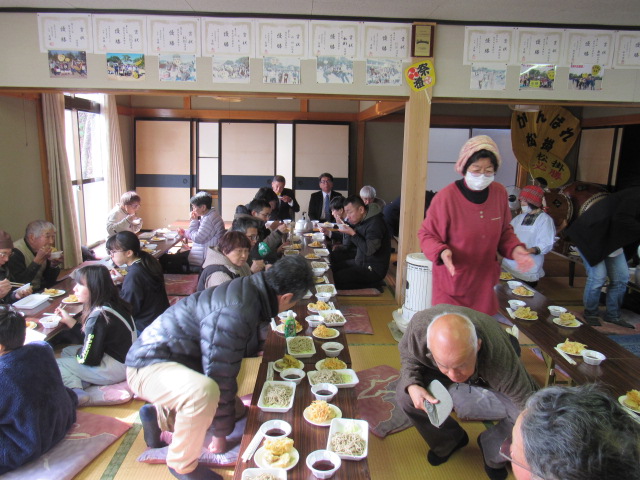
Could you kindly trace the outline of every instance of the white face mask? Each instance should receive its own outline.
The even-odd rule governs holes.
[[[521,208],[522,213],[525,214],[529,213],[531,212],[531,208],[527,205],[522,205]]]
[[[471,190],[478,191],[484,190],[486,188],[494,181],[495,175],[492,175],[488,177],[483,174],[477,176],[469,172],[465,173],[465,183]]]

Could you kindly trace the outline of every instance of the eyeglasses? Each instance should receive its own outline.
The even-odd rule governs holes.
[[[246,237],[250,238],[248,239],[250,240],[254,240],[254,241],[258,239],[258,235],[251,235]]]
[[[531,474],[531,480],[545,480],[544,478],[539,476],[535,474],[531,471],[530,467],[526,466],[519,462],[513,460],[511,455],[511,451],[512,437],[507,437],[504,441],[501,446],[499,452],[500,456],[501,456],[513,464],[523,469]]]
[[[466,171],[469,173],[474,176],[478,177],[482,175],[487,176],[485,177],[490,177],[495,175],[495,170],[493,169],[486,169],[483,171],[479,169],[472,169],[471,167]]]
[[[139,204],[128,204],[130,205],[127,205],[135,210],[139,209],[141,205]]]
[[[0,258],[9,258],[13,253],[13,251],[9,252],[11,253],[0,252]]]
[[[323,184],[333,183],[329,180],[319,180],[321,181],[318,183]]]
[[[107,249],[107,253],[110,257],[111,256],[116,253],[121,253],[124,251],[120,250],[111,250]]]

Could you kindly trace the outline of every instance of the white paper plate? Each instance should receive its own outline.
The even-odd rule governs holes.
[[[333,302],[326,302],[329,306],[330,308],[327,310],[318,310],[314,308],[310,308],[308,303],[307,309],[311,312],[321,314],[321,312],[325,312],[331,310],[335,310],[335,306]],[[314,302],[312,303],[316,303],[318,302]]]
[[[284,413],[290,410],[293,405],[295,396],[296,385],[294,382],[286,381],[277,381],[265,381],[258,401],[257,405],[261,410],[265,412]],[[286,386],[292,389],[292,393],[288,405],[280,407],[270,406],[266,406],[264,403],[263,398],[268,388],[273,385],[281,385]]]
[[[27,296],[12,304],[14,307],[19,308],[28,309],[32,309],[40,305],[50,299],[51,297],[50,295],[42,294],[32,294]]]
[[[265,455],[268,453],[264,447],[260,447],[254,454],[254,460],[257,465],[262,468],[274,468],[265,461]],[[289,464],[285,468],[280,470],[289,470],[293,468],[297,464],[299,460],[299,453],[295,448],[291,448],[293,449],[289,452],[291,457]]]
[[[294,367],[287,367],[289,368],[293,368],[304,369],[304,364],[302,361],[298,360],[297,359],[298,365]],[[278,367],[277,364],[278,361],[282,359],[280,359],[275,361],[273,367],[276,372],[280,373],[283,369]]]
[[[284,334],[284,324],[280,323],[276,328],[275,331],[281,334]],[[296,334],[302,331],[303,328],[301,324],[298,321],[298,324],[296,326]]]
[[[316,370],[325,370],[324,365],[324,364],[327,359],[324,359],[317,362],[316,362],[315,366]],[[346,369],[347,368],[346,363],[341,360],[340,361],[346,366],[342,369]],[[335,358],[336,357],[331,357],[334,358],[335,360]],[[337,361],[338,360],[340,359],[336,359]],[[325,369],[328,370],[330,369]]]
[[[296,358],[309,358],[316,354],[316,350],[315,345],[312,337],[306,336],[298,336],[294,337],[286,337],[287,347],[287,353],[292,356]],[[310,348],[302,353],[292,353],[290,349],[290,342],[294,339],[300,339],[303,338],[308,339],[307,343],[310,343]]]
[[[530,295],[522,295],[514,292],[516,291],[512,290],[511,289],[511,293],[519,297],[521,297],[530,298],[534,296],[534,294],[532,291]]]
[[[626,400],[627,396],[626,394],[619,397],[618,398],[619,403],[625,407],[626,408],[636,413],[640,414],[640,410],[635,409],[625,404],[624,401]]]
[[[564,343],[564,342],[557,344],[557,348],[563,352],[564,353],[571,356],[582,357],[582,350],[581,352],[576,354],[567,352],[562,348],[562,346]],[[585,348],[583,350],[587,348],[585,346]]]
[[[61,301],[61,303],[66,304],[78,304],[82,302],[78,301],[67,301],[68,297]]]
[[[336,406],[332,404],[328,404],[329,408],[333,411],[334,417],[324,422],[315,422],[310,419],[308,415],[308,411],[310,406],[306,408],[303,412],[303,416],[306,421],[311,424],[316,426],[325,427],[330,427],[331,421],[335,418],[342,418],[342,413],[340,409]]]
[[[554,323],[561,327],[568,328],[575,328],[579,327],[583,324],[575,318],[572,323],[568,325],[560,323],[560,318],[553,318],[553,323]]]
[[[351,369],[341,369],[339,370],[334,370],[334,371],[344,375],[349,375],[350,379],[344,383],[336,384],[334,385],[338,388],[351,388],[358,384],[359,380],[355,371]],[[307,373],[307,377],[311,385],[315,384],[314,378],[318,371],[311,371]]]
[[[325,337],[319,336],[315,334],[315,328],[313,332],[312,330],[312,335],[320,340],[328,340],[337,338],[339,335],[339,331],[332,328],[329,328],[330,331],[332,331],[332,335],[330,336]]]
[[[327,450],[334,451],[342,460],[361,460],[367,456],[368,452],[368,435],[369,427],[368,422],[361,420],[339,418],[341,419],[332,419],[327,442]],[[360,436],[364,440],[365,444],[364,452],[358,456],[354,456],[335,452],[331,447],[331,439],[335,433],[354,433]]]
[[[45,293],[43,290],[42,294],[45,295],[47,295],[52,298],[60,296],[65,294],[66,292],[67,291],[63,290],[56,289],[56,293]]]

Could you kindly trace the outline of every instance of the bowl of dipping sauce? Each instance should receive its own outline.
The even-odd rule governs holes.
[[[317,450],[307,455],[306,464],[316,478],[321,479],[330,479],[341,466],[341,459],[337,454],[328,450]]]
[[[605,355],[599,352],[592,350],[585,349],[582,352],[583,359],[585,363],[596,366],[606,359]]]
[[[559,317],[559,315],[566,312],[567,310],[566,308],[559,306],[548,306],[548,309],[551,314],[555,317]]]
[[[268,439],[275,439],[287,437],[291,433],[292,429],[291,425],[287,421],[280,420],[274,419],[276,420],[270,420],[266,422],[261,425],[260,430]]]
[[[319,315],[310,315],[305,318],[309,327],[316,327],[320,325],[323,321],[323,317]]]
[[[334,385],[330,383],[320,383],[312,386],[311,390],[316,399],[316,400],[328,402],[332,400],[337,393],[339,389]]]
[[[315,294],[315,295],[318,301],[322,301],[326,303],[328,303],[332,295],[330,294],[332,293],[324,292],[319,292]]]
[[[521,282],[513,280],[507,282],[509,288],[512,290],[520,286],[522,286],[522,282]]]
[[[282,312],[278,313],[278,317],[281,322],[284,323],[288,317],[289,315],[289,311],[284,311],[286,312]],[[291,311],[291,315],[294,319],[298,316],[297,315],[295,312]]]
[[[61,317],[57,315],[50,315],[52,316],[48,316],[44,317],[39,321],[43,328],[47,329],[56,328],[58,325],[61,319]]]
[[[325,268],[324,268],[317,267],[312,269],[313,273],[316,277],[320,277],[323,276],[326,270]]]
[[[322,343],[322,348],[328,357],[336,357],[340,354],[344,347],[341,343],[337,342],[327,342],[323,344]]]
[[[284,370],[280,374],[281,378],[286,381],[290,381],[299,384],[306,375],[304,370],[295,368],[289,368]]]
[[[518,300],[509,300],[508,302],[511,309],[515,311],[517,308],[526,306],[526,304],[524,301]]]
[[[63,251],[55,251],[50,253],[50,257],[48,257],[52,260],[56,260],[62,257]]]

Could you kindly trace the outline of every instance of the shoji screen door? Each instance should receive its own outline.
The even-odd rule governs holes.
[[[165,227],[177,220],[189,219],[191,176],[191,121],[137,120],[135,124],[135,143],[136,147],[135,168],[135,187],[142,200],[139,214],[143,219],[143,229],[155,229]]]
[[[334,178],[334,189],[346,196],[348,188],[349,162],[349,125],[340,124],[336,125],[330,124],[306,124],[300,123],[295,125],[295,165],[294,169],[296,196],[301,208],[301,212],[308,210],[310,195],[314,192],[319,190],[318,176],[322,173],[327,172],[332,174]]]
[[[222,216],[225,221],[232,221],[236,206],[250,202],[259,188],[265,186],[270,186],[272,177],[275,173],[275,123],[222,123],[220,139],[221,157],[221,186],[220,191]]]

